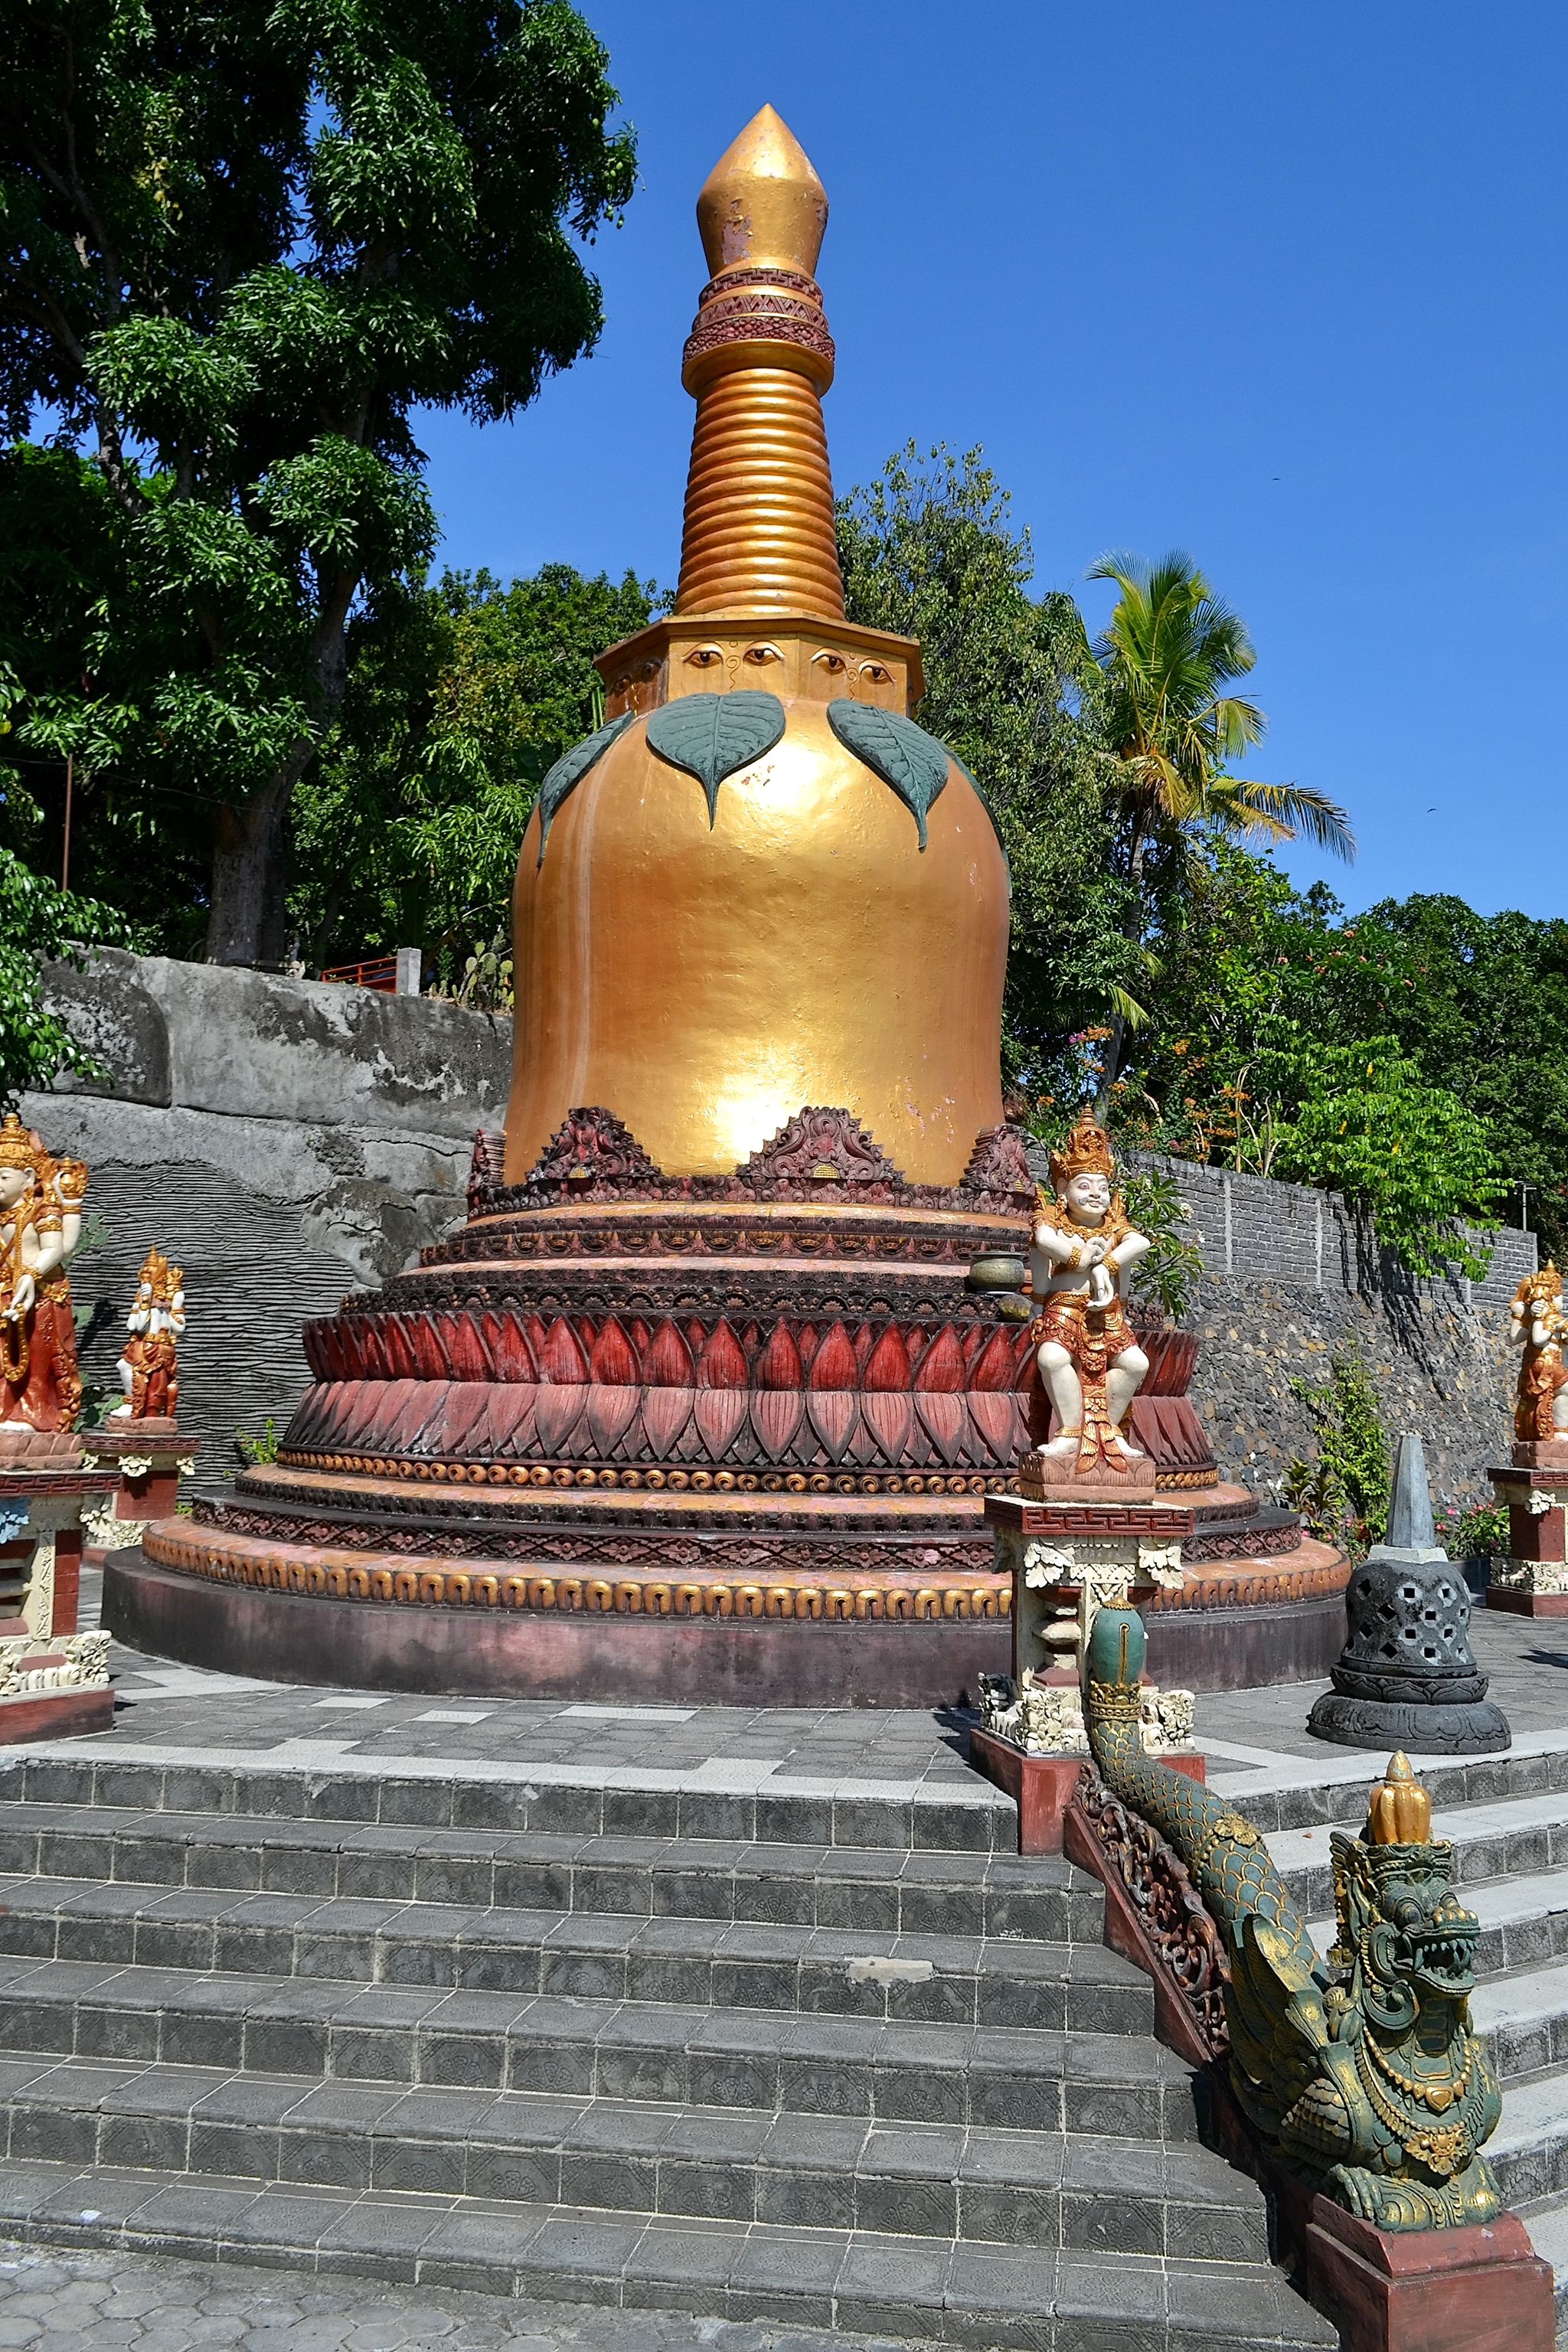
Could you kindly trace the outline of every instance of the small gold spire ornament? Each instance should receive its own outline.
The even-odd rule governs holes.
[[[1430,1795],[1415,1780],[1407,1755],[1396,1750],[1390,1759],[1384,1780],[1370,1791],[1365,1839],[1370,1845],[1426,1844],[1430,1841],[1432,1805]]]

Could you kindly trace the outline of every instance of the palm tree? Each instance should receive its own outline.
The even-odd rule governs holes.
[[[1174,551],[1153,563],[1129,554],[1107,554],[1089,568],[1087,578],[1113,580],[1121,592],[1106,630],[1091,649],[1106,679],[1109,793],[1121,815],[1125,874],[1132,887],[1129,934],[1141,940],[1147,929],[1151,874],[1178,868],[1190,886],[1199,878],[1194,828],[1205,824],[1256,840],[1274,842],[1303,836],[1349,862],[1356,845],[1344,810],[1311,788],[1236,777],[1226,767],[1262,739],[1268,722],[1256,703],[1222,690],[1253,668],[1256,654],[1241,617],[1215,595],[1189,556]],[[1107,1042],[1100,1099],[1104,1116],[1130,1019],[1127,1010],[1116,1011]]]

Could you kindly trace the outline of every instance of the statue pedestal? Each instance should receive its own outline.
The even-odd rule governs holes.
[[[174,1419],[160,1417],[112,1422],[81,1434],[79,1442],[89,1462],[116,1476],[114,1501],[106,1542],[93,1548],[96,1556],[138,1545],[147,1525],[175,1514],[179,1477],[193,1472],[202,1439],[198,1434],[181,1432]]]
[[[1499,1502],[1507,1507],[1510,1526],[1509,1559],[1494,1564],[1486,1596],[1488,1608],[1539,1617],[1568,1615],[1568,1442],[1524,1442],[1514,1444],[1510,1465],[1492,1467],[1487,1473]]]
[[[1017,1476],[1020,1494],[1029,1501],[1068,1504],[1089,1502],[1152,1502],[1156,1491],[1156,1468],[1152,1457],[1145,1454],[1129,1461],[1120,1469],[1101,1462],[1088,1475],[1076,1475],[1069,1462],[1046,1457],[1041,1449],[1031,1449],[1020,1457]]]
[[[39,1444],[36,1465],[28,1465],[19,1446],[0,1468],[0,1746],[86,1734],[110,1727],[113,1704],[108,1672],[108,1633],[77,1630],[84,1511],[103,1505],[115,1489],[115,1476],[83,1465],[71,1440],[68,1454],[51,1441]]]
[[[1341,2327],[1342,2352],[1551,2352],[1554,2342],[1552,2272],[1533,2250],[1527,2231],[1516,2215],[1504,2211],[1485,2226],[1400,2232],[1380,2230],[1318,2194],[1310,2199],[1300,2240],[1304,2284],[1310,2302]]]
[[[1270,2198],[1277,2263],[1295,2278],[1310,2304],[1341,2328],[1341,2352],[1554,2352],[1555,2334],[1552,2265],[1535,2252],[1523,2221],[1506,2210],[1484,2225],[1399,2231],[1380,2229],[1310,2188],[1262,2152],[1237,2105],[1224,2056],[1208,2062],[1211,2115],[1216,2143],[1238,2168],[1254,2174]]]
[[[1340,1551],[1304,1534],[1297,1515],[1269,1505],[1240,1485],[1218,1482],[1205,1487],[1104,1498],[1076,1485],[1038,1496],[992,1493],[984,1516],[995,1541],[995,1566],[1016,1584],[1017,1559],[1037,1543],[1058,1549],[1082,1541],[1091,1553],[1103,1540],[1145,1542],[1157,1548],[1170,1564],[1169,1578],[1151,1592],[1145,1612],[1150,1672],[1159,1684],[1203,1692],[1278,1682],[1314,1680],[1327,1673],[1342,1648],[1348,1562]],[[1016,1641],[1012,1674],[1049,1662]]]

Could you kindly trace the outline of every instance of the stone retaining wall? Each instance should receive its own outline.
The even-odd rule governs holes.
[[[309,1379],[299,1335],[303,1318],[336,1309],[344,1292],[397,1273],[463,1217],[474,1128],[501,1123],[510,1069],[511,1023],[439,1002],[102,950],[83,971],[58,964],[46,970],[46,996],[113,1074],[111,1086],[65,1078],[54,1094],[24,1096],[18,1108],[51,1148],[85,1159],[91,1171],[88,1203],[109,1225],[105,1246],[75,1261],[72,1296],[99,1311],[81,1357],[86,1379],[110,1387],[137,1271],[149,1246],[158,1244],[185,1268],[189,1331],[181,1349],[180,1422],[206,1434],[197,1483],[216,1485],[236,1468],[235,1426],[258,1433],[271,1416],[279,1433]]]

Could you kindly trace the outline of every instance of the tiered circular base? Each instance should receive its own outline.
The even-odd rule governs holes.
[[[491,1139],[479,1140],[469,1223],[409,1273],[304,1332],[315,1380],[286,1432],[279,1460],[147,1531],[145,1565],[116,1564],[106,1591],[106,1622],[142,1647],[261,1675],[393,1687],[785,1704],[931,1705],[974,1695],[980,1672],[1006,1670],[1009,1594],[983,1518],[986,1493],[1007,1489],[1030,1433],[1032,1356],[1026,1331],[964,1286],[973,1258],[1019,1249],[1031,1196],[1020,1140],[1005,1129],[981,1136],[963,1183],[946,1192],[907,1185],[844,1112],[806,1111],[734,1179],[666,1179],[605,1113],[574,1112],[525,1186],[500,1190]],[[1299,1546],[1297,1527],[1234,1490],[1206,1496],[1200,1426],[1180,1396],[1151,1415],[1152,1444],[1182,1425],[1161,1471],[1206,1563],[1217,1545],[1234,1589],[1246,1556]]]

